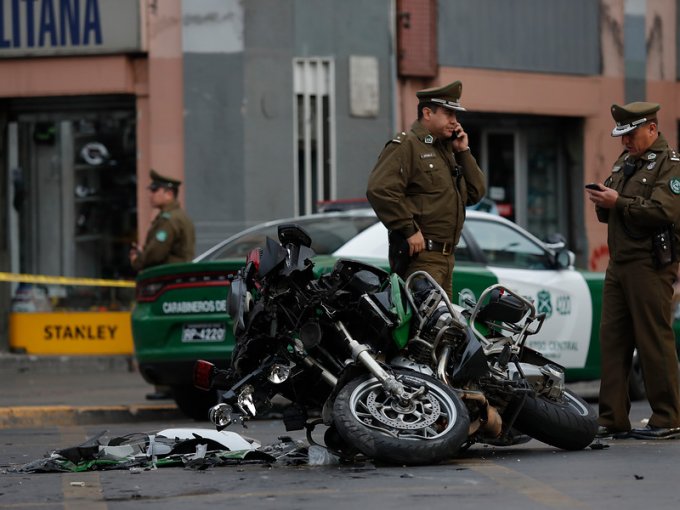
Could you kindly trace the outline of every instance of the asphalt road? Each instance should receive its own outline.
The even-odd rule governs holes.
[[[133,508],[173,510],[202,505],[235,508],[290,508],[311,509],[372,508],[411,509],[420,507],[455,509],[480,508],[530,509],[577,508],[636,510],[641,508],[676,509],[679,502],[677,460],[680,455],[680,441],[648,442],[634,439],[602,442],[602,449],[589,448],[576,452],[561,451],[536,441],[507,448],[476,445],[458,458],[436,466],[408,467],[383,466],[366,463],[351,465],[311,466],[248,465],[215,467],[200,471],[176,467],[136,472],[125,470],[73,473],[21,474],[7,472],[8,467],[40,458],[45,452],[78,444],[102,430],[113,436],[136,432],[150,432],[169,427],[196,426],[188,421],[130,423],[0,430],[2,456],[0,482],[0,508],[73,509],[77,508],[118,510]],[[279,421],[252,422],[246,431],[233,429],[268,444],[285,432]],[[635,404],[633,411],[637,417],[647,413],[646,405]]]
[[[234,508],[280,508],[311,509],[370,508],[411,509],[418,507],[456,509],[495,507],[509,509],[530,509],[577,508],[637,510],[641,508],[675,509],[680,507],[677,461],[680,456],[680,440],[653,442],[633,439],[601,442],[582,451],[570,452],[559,450],[534,440],[508,448],[476,445],[456,458],[437,466],[405,467],[376,465],[371,462],[328,466],[261,464],[223,466],[200,470],[171,467],[148,470],[119,470],[73,473],[32,474],[11,472],[13,468],[40,458],[51,451],[77,445],[100,432],[112,437],[141,432],[148,433],[171,427],[197,427],[211,429],[208,423],[191,422],[179,415],[171,402],[149,404],[143,396],[151,389],[131,370],[57,371],[27,369],[1,372],[4,389],[0,394],[0,417],[24,407],[32,419],[5,420],[0,428],[0,509],[155,509],[172,510],[205,505]],[[237,427],[229,429],[256,439],[264,445],[271,444],[282,434],[304,441],[302,432],[287,433],[280,421],[252,421],[247,430]],[[647,403],[634,403],[631,416],[636,426],[650,413]],[[134,413],[130,410],[151,405],[163,407],[164,417],[154,410]],[[101,412],[107,405],[129,410],[127,414]],[[63,408],[60,415],[52,409]]]

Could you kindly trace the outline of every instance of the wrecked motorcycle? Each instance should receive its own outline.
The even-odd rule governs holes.
[[[279,242],[267,238],[265,248],[253,250],[231,283],[228,308],[234,324],[236,343],[229,370],[218,370],[205,360],[196,363],[193,380],[198,388],[223,390],[220,404],[210,409],[210,418],[220,430],[234,422],[246,422],[280,395],[291,402],[282,415],[287,430],[306,430],[311,443],[313,428],[322,423],[327,426],[323,441],[330,450],[347,459],[359,454],[384,462],[415,465],[443,461],[478,441],[504,445],[517,443],[520,432],[559,448],[582,449],[592,442],[598,426],[590,406],[564,386],[563,368],[525,346],[526,337],[539,331],[545,316],[537,313],[532,302],[499,284],[486,289],[477,301],[454,307],[441,287],[427,273],[417,272],[405,280],[363,262],[340,258],[329,273],[315,276],[310,237],[294,223],[279,226]],[[311,412],[319,412],[320,419],[309,419]]]

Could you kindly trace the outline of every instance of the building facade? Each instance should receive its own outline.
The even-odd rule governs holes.
[[[608,258],[605,226],[599,224],[583,192],[583,183],[604,180],[621,149],[620,140],[611,138],[610,104],[641,100],[661,102],[660,129],[674,146],[678,139],[678,9],[676,0],[345,0],[31,0],[0,2],[0,272],[111,278],[132,277],[126,256],[130,243],[144,238],[152,216],[146,189],[149,169],[184,180],[179,198],[197,226],[197,254],[225,237],[257,222],[316,211],[317,201],[364,197],[367,176],[385,142],[416,120],[416,90],[459,80],[463,81],[463,103],[468,110],[461,118],[499,211],[543,239],[558,231],[566,237],[580,268],[603,270]],[[0,286],[0,304],[6,310],[12,291]]]

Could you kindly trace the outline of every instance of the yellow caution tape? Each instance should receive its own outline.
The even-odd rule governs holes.
[[[58,276],[35,275],[12,273],[6,273],[0,272],[0,281],[30,283],[66,285],[96,286],[115,287],[135,287],[135,282],[127,280],[113,280],[89,278],[66,277]]]

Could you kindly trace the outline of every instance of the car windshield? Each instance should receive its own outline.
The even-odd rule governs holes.
[[[548,255],[545,250],[518,231],[506,225],[494,222],[470,219],[466,221],[466,226],[470,231],[479,247],[484,252],[488,265],[527,269],[550,269],[551,265]]]
[[[312,240],[311,248],[319,255],[326,255],[331,254],[348,241],[378,221],[375,216],[334,216],[330,217],[298,218],[293,222],[302,227],[310,236]],[[264,246],[266,236],[275,240],[278,238],[277,225],[272,225],[251,231],[240,236],[204,257],[198,257],[202,260],[211,261],[239,258],[243,258],[254,248]]]

